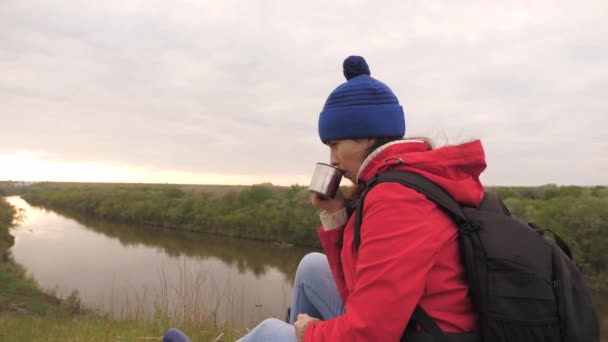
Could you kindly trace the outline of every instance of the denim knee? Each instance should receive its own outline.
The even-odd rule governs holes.
[[[282,325],[284,322],[276,318],[268,318],[264,320],[258,325],[267,327],[269,326]]]
[[[296,279],[302,275],[314,273],[318,271],[319,266],[327,263],[325,254],[320,253],[316,252],[312,252],[305,255],[301,260],[297,268],[296,273]]]
[[[294,328],[292,325],[275,318],[270,318],[264,320],[249,333],[237,341],[257,342],[262,341],[269,342],[296,342],[297,338],[296,337]]]

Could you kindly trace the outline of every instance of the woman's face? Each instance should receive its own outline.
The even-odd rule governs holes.
[[[326,143],[330,148],[330,162],[331,164],[344,172],[344,176],[356,184],[356,178],[360,167],[367,154],[368,149],[375,143],[374,139],[345,139],[343,140],[331,140]]]

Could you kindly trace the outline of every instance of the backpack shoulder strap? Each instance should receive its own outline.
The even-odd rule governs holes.
[[[500,198],[495,192],[485,192],[483,199],[479,205],[479,209],[485,211],[489,211],[503,214],[507,216],[511,216],[510,212],[504,203]]]
[[[356,211],[353,249],[358,250],[360,243],[360,230],[362,222],[363,208],[364,199],[369,191],[378,184],[384,182],[395,182],[411,188],[424,195],[436,204],[453,218],[457,224],[459,230],[464,231],[471,228],[461,206],[448,194],[441,188],[421,175],[409,171],[401,170],[392,170],[372,178],[367,184],[365,189],[357,202]],[[448,340],[447,336],[421,306],[417,305],[410,319],[409,325],[415,327],[415,323],[420,324],[426,332],[430,334],[434,341],[447,342]],[[405,332],[401,340],[405,338]]]
[[[461,206],[447,193],[441,188],[426,178],[416,173],[404,170],[392,170],[372,178],[367,184],[365,189],[357,202],[355,219],[354,244],[355,249],[358,249],[360,242],[360,228],[362,221],[364,199],[369,191],[376,185],[382,182],[395,182],[413,189],[422,194],[435,203],[453,218],[461,231],[471,228]]]

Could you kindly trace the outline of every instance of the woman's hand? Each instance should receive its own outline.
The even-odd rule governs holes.
[[[305,332],[310,322],[315,322],[320,321],[320,319],[312,317],[306,314],[299,314],[295,323],[294,324],[295,331],[298,342],[303,342]]]
[[[313,206],[320,209],[326,210],[330,214],[337,212],[341,210],[346,206],[344,198],[342,193],[339,189],[333,198],[328,198],[320,195],[320,194],[312,192],[310,194],[310,199]]]

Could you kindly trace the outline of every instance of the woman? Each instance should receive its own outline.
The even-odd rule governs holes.
[[[352,210],[340,192],[331,200],[312,194],[311,203],[321,210],[322,227],[317,230],[326,255],[316,253],[306,256],[298,267],[290,318],[290,324],[274,319],[264,321],[239,341],[399,341],[406,330],[415,307],[419,304],[445,333],[475,332],[478,318],[467,295],[469,291],[459,253],[457,226],[435,204],[416,191],[395,183],[381,183],[373,188],[365,198],[360,244],[357,249],[353,244],[355,219]],[[477,206],[485,193],[478,177],[486,165],[480,141],[435,149],[427,142],[418,140],[401,140],[405,132],[404,114],[397,98],[388,86],[372,77],[364,58],[350,55],[344,62],[344,74],[348,80],[330,94],[319,117],[319,132],[322,142],[330,148],[331,164],[338,168],[361,190],[372,176],[391,170],[402,169],[418,173],[440,186],[463,205]],[[410,324],[408,329],[421,330],[418,326]]]

